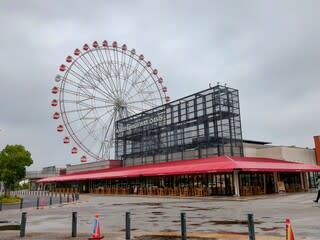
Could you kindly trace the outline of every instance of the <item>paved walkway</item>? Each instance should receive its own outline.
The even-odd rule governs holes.
[[[180,212],[186,212],[187,221],[188,239],[227,239],[248,239],[247,232],[247,213],[253,213],[255,221],[256,240],[276,239],[285,239],[285,226],[284,221],[287,216],[291,219],[296,239],[309,240],[319,240],[320,232],[319,223],[320,205],[311,202],[316,193],[301,193],[296,194],[271,195],[256,197],[237,198],[229,197],[187,198],[122,196],[81,195],[80,202],[54,206],[39,210],[33,208],[25,209],[27,213],[27,239],[69,239],[71,234],[71,215],[73,211],[78,211],[78,225],[79,239],[86,239],[90,234],[95,213],[99,213],[102,232],[109,239],[117,240],[124,239],[124,233],[125,211],[131,211],[131,219],[132,235],[134,239],[148,240],[153,239],[179,239],[180,225]],[[11,224],[19,224],[21,216],[21,210],[7,210],[0,213],[0,221],[7,221]],[[18,239],[19,232],[0,231],[0,239]]]

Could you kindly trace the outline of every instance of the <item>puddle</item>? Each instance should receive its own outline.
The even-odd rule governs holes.
[[[20,230],[20,225],[3,225],[5,226],[0,226],[0,231],[11,230]]]
[[[131,231],[135,231],[139,229],[136,228],[131,228]],[[125,229],[122,229],[119,231],[124,232],[125,232]]]
[[[280,229],[285,229],[282,227],[268,227],[270,228],[266,227],[261,227],[260,229],[264,231],[272,231]]]
[[[226,234],[241,235],[246,235],[247,237],[248,233],[249,232],[239,232],[225,231],[220,231],[216,233],[222,234]]]
[[[142,202],[140,203],[126,203],[122,204],[120,203],[112,204],[112,206],[119,206],[126,205],[124,206],[132,205],[137,206],[135,205],[142,206],[161,206],[162,204],[163,203],[155,202],[156,203],[148,202]]]
[[[248,224],[247,220],[223,220],[219,221],[209,221],[205,223],[212,223],[216,225],[228,225],[237,224],[244,225],[248,225]],[[263,223],[259,221],[255,221],[254,224],[260,224]]]
[[[134,240],[181,240],[181,237],[173,236],[160,236],[148,235],[144,235],[146,236],[135,237]],[[218,240],[215,238],[192,238],[188,237],[188,240],[205,240],[203,239],[210,240]]]
[[[165,213],[161,212],[151,212],[152,214],[157,215],[163,215]]]

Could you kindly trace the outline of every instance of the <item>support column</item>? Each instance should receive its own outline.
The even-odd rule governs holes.
[[[304,178],[305,173],[301,172],[300,175],[301,186],[302,190],[308,189],[307,188],[307,184],[305,184],[305,176]]]
[[[273,174],[274,179],[275,191],[276,193],[280,192],[278,190],[278,184],[277,186],[278,178],[278,174],[279,173],[275,172]]]
[[[234,170],[233,173],[233,177],[235,192],[234,196],[238,196],[236,197],[240,196],[239,180],[239,172],[238,170]]]
[[[267,174],[263,173],[263,180],[264,190],[264,194],[266,194],[267,193],[266,188],[266,175]]]

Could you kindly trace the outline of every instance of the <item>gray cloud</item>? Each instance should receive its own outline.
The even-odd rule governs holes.
[[[249,139],[270,141],[276,144],[314,147],[312,136],[320,133],[319,128],[320,114],[318,110],[319,94],[320,57],[319,1],[258,1],[222,1],[98,1],[93,2],[83,1],[2,1],[0,5],[0,47],[1,51],[0,66],[1,91],[0,100],[1,113],[0,122],[0,147],[10,144],[20,143],[25,145],[33,154],[35,168],[51,165],[62,166],[67,163],[78,163],[80,159],[71,157],[69,153],[70,149],[62,144],[62,135],[55,132],[56,124],[52,119],[51,98],[50,90],[54,83],[53,78],[58,72],[58,67],[69,53],[86,42],[90,43],[95,40],[117,40],[142,53],[158,68],[168,87],[170,96],[174,99],[199,91],[218,81],[240,90],[240,94],[243,134],[244,138]]]

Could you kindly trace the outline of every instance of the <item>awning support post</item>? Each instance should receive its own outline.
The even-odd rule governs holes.
[[[235,192],[234,196],[238,197],[239,196],[240,196],[239,180],[239,170],[234,170],[233,172],[233,176],[234,186]]]

